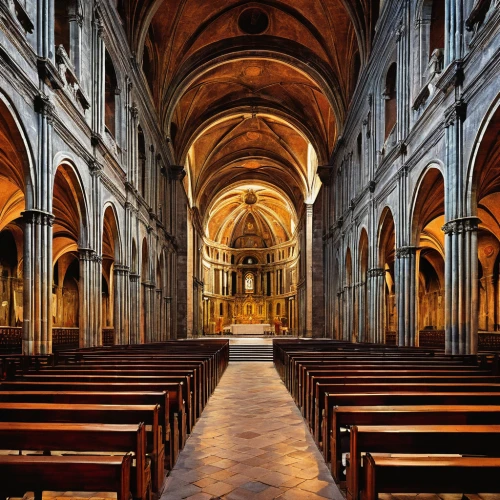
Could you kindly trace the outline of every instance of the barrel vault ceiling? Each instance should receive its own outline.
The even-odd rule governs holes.
[[[316,166],[328,164],[336,141],[340,134],[359,71],[369,53],[375,14],[371,0],[271,0],[256,2],[232,0],[118,0],[118,8],[131,45],[142,68],[175,163],[184,166],[188,174],[184,180],[192,208],[199,212],[207,237],[229,245],[236,240],[228,234],[228,223],[234,228],[252,211],[253,222],[262,227],[265,234],[279,228],[267,241],[275,243],[289,238],[306,202],[312,200],[320,184],[316,174]],[[258,202],[249,205],[242,201],[249,188],[257,194]]]

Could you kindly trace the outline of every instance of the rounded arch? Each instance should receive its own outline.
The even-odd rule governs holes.
[[[360,281],[365,281],[367,276],[368,268],[368,234],[366,228],[362,227],[360,234],[358,246],[358,258],[359,264],[358,268],[359,272],[359,277]]]
[[[378,249],[378,265],[383,268],[386,260],[387,252],[389,252],[389,256],[392,256],[392,262],[394,262],[395,254],[395,228],[393,212],[387,205],[382,211],[379,221],[377,237]]]
[[[263,35],[257,38],[251,52],[245,45],[246,37],[236,37],[233,44],[229,45],[224,41],[211,44],[198,51],[195,55],[190,57],[179,70],[163,100],[166,109],[163,119],[165,130],[169,130],[175,108],[186,90],[200,77],[212,69],[229,61],[235,61],[251,59],[275,60],[293,68],[309,78],[311,82],[319,86],[331,106],[340,128],[345,114],[345,104],[342,99],[339,90],[341,86],[336,76],[326,64],[315,54],[309,49],[296,42],[288,40],[286,46],[279,37]]]
[[[141,280],[143,282],[150,281],[151,278],[150,273],[150,262],[149,247],[146,236],[142,239],[141,254],[141,270],[140,268]]]
[[[15,186],[23,193],[24,203],[23,209],[28,210],[37,205],[42,200],[36,200],[34,187],[36,178],[34,170],[33,154],[24,125],[15,106],[7,96],[0,89],[0,139],[2,147],[2,154],[0,160],[2,167],[0,176],[10,178]]]
[[[423,170],[417,183],[413,193],[411,205],[411,243],[416,246],[420,246],[422,232],[426,232],[426,237],[429,241],[434,240],[437,248],[444,254],[444,240],[441,228],[444,223],[444,178],[442,172],[442,165],[438,162],[430,162]]]
[[[488,157],[496,153],[490,149],[494,146],[497,132],[500,128],[500,92],[493,101],[482,120],[474,141],[468,167],[468,180],[466,201],[467,212],[473,216],[477,215],[478,202],[484,192],[495,190],[494,176],[495,172],[488,172],[492,174],[481,179],[483,168],[488,161]]]
[[[57,163],[53,179],[52,202],[51,209],[55,217],[54,228],[53,233],[55,238],[59,236],[70,238],[82,248],[87,248],[89,239],[88,230],[88,222],[89,218],[88,211],[88,205],[85,194],[84,186],[75,164],[66,157],[62,157]]]
[[[352,279],[353,281],[352,272],[352,257],[350,248],[348,247],[346,251],[345,264],[346,273],[345,274],[345,285],[349,287],[352,285]]]
[[[138,256],[137,245],[135,239],[136,238],[132,238],[131,247],[131,253],[130,270],[132,274],[138,274],[139,269],[138,268]]]
[[[116,208],[114,204],[109,202],[104,205],[104,209],[102,222],[103,234],[103,251],[102,249],[103,257],[106,255],[113,259],[117,263],[122,263],[122,244],[121,235],[119,227],[119,221]]]

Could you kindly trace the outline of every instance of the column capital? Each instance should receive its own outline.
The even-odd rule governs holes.
[[[411,256],[415,255],[418,248],[414,246],[402,246],[396,249],[396,257],[399,258],[407,258]]]
[[[463,99],[456,100],[452,105],[445,110],[444,117],[444,124],[446,128],[454,124],[459,121],[464,121],[466,116],[467,104]]]
[[[50,100],[48,96],[41,94],[35,95],[34,103],[34,107],[36,112],[47,118],[47,120],[51,123],[53,122],[55,115],[55,106]]]
[[[445,234],[459,234],[463,232],[477,231],[479,223],[481,222],[479,218],[472,216],[470,217],[466,217],[454,219],[447,222],[442,226],[442,229]]]
[[[115,264],[114,267],[114,274],[117,275],[125,275],[129,274],[129,266],[124,265],[120,264]]]
[[[55,216],[51,213],[40,210],[34,209],[30,209],[32,210],[27,210],[21,213],[23,219],[26,224],[43,225],[52,227],[55,219]]]
[[[140,277],[140,275],[135,273],[130,273],[129,276],[131,282],[133,282],[137,283],[139,281]]]
[[[368,270],[368,276],[371,277],[378,277],[385,276],[385,274],[386,270],[383,268],[373,268]]]
[[[333,176],[334,166],[332,165],[325,165],[321,166],[317,166],[317,172],[319,177],[321,181],[324,185],[328,186],[332,183],[331,182]]]
[[[169,180],[175,180],[182,181],[186,174],[186,171],[185,171],[183,166],[174,165],[170,165],[167,169],[167,176]]]
[[[82,261],[91,261],[93,260],[94,250],[89,248],[79,248],[78,250],[79,260]]]

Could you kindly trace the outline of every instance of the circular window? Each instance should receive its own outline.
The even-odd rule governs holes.
[[[260,34],[264,32],[268,27],[269,23],[269,19],[267,14],[263,10],[256,8],[251,8],[243,11],[240,15],[238,21],[238,25],[241,30],[245,33],[253,35]]]

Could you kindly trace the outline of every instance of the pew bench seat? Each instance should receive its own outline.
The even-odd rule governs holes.
[[[350,442],[349,465],[347,469],[347,500],[358,500],[358,493],[362,487],[361,482],[361,452],[368,452],[416,454],[450,454],[487,456],[491,457],[500,456],[500,425],[378,425],[358,426],[354,425],[350,429]]]
[[[36,500],[42,500],[42,491],[62,491],[113,492],[117,494],[117,500],[129,500],[130,494],[131,455],[117,457],[105,456],[47,456],[5,455],[0,457],[0,500],[6,500],[7,497],[22,496],[28,491],[34,491]]]
[[[368,453],[365,458],[365,463],[363,469],[364,485],[360,496],[361,500],[378,500],[379,493],[470,493],[474,492],[489,493],[500,493],[500,458],[482,457],[394,457],[380,456]]]

